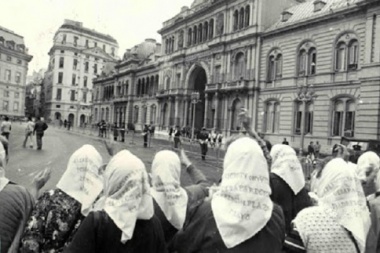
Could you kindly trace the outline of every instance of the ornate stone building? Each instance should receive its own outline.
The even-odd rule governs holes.
[[[64,24],[58,29],[54,37],[54,43],[49,52],[50,58],[49,64],[44,84],[45,94],[45,118],[57,123],[62,120],[69,120],[73,126],[79,126],[92,121],[91,111],[93,92],[93,86],[92,79],[99,75],[104,65],[109,62],[117,62],[118,43],[113,37],[103,34],[91,29],[83,27],[83,23],[69,20],[65,20]]]
[[[101,120],[111,123],[115,123],[119,126],[123,124],[133,123],[137,130],[141,130],[144,124],[157,124],[157,110],[158,106],[156,96],[158,88],[159,74],[158,61],[162,46],[153,39],[146,39],[145,41],[126,51],[122,59],[113,67],[102,72],[102,75],[94,80],[95,99],[93,108],[94,122],[98,122]]]
[[[28,50],[25,46],[23,37],[3,27],[0,27],[0,102],[0,115],[5,115],[18,118],[25,116],[25,106],[26,80],[28,69],[28,63],[32,60],[32,56],[28,54]]]
[[[200,129],[201,127],[214,128],[222,131],[227,135],[239,129],[240,125],[237,118],[239,111],[242,106],[249,108],[254,120],[259,88],[258,77],[258,69],[260,57],[260,35],[267,28],[274,23],[284,8],[294,5],[296,1],[258,0],[195,0],[190,8],[184,6],[180,13],[164,23],[162,28],[159,32],[162,36],[163,45],[160,69],[159,92],[157,96],[159,105],[159,124],[163,130],[173,125],[191,126],[194,120],[195,128]],[[192,92],[197,92],[201,95],[199,101],[193,106],[191,96]]]
[[[339,143],[342,136],[359,138],[378,139],[380,135],[380,33],[380,1],[344,0],[318,0],[304,2],[285,10],[275,23],[264,32],[260,62],[260,95],[257,109],[258,113],[258,129],[267,134],[266,138],[275,143],[280,142],[286,136],[292,146],[300,147],[302,142],[302,136],[305,135],[305,146],[311,141],[319,141],[323,147],[329,148],[335,143]]]

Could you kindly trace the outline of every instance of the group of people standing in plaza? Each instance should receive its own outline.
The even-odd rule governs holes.
[[[354,167],[349,165],[344,147],[333,157],[325,158],[315,169],[310,186],[306,184],[301,164],[294,149],[288,145],[280,144],[270,146],[250,127],[247,112],[243,109],[240,116],[247,134],[234,135],[225,140],[226,152],[223,162],[223,171],[219,182],[210,182],[200,169],[196,168],[183,151],[178,154],[167,149],[154,154],[149,171],[139,158],[128,150],[116,150],[111,144],[106,143],[111,158],[106,164],[94,146],[85,145],[75,151],[68,161],[67,168],[56,187],[38,196],[39,189],[46,183],[50,173],[43,171],[34,179],[35,188],[33,194],[21,186],[10,183],[5,176],[6,155],[3,148],[7,145],[6,139],[2,140],[0,151],[0,228],[1,252],[143,252],[147,253],[246,252],[274,253],[319,252],[371,253],[380,251],[380,158],[374,152],[365,152]],[[192,182],[187,186],[181,185],[181,166],[186,171]],[[362,185],[375,182],[376,188],[365,194]],[[23,201],[15,203],[22,196]]]

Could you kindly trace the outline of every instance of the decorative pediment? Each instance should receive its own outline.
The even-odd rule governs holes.
[[[81,52],[88,55],[91,55],[95,57],[106,58],[104,59],[114,60],[114,58],[110,56],[110,55],[103,51],[103,49],[99,47],[95,47],[91,48],[85,49]]]

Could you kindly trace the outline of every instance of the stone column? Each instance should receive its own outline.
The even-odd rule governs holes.
[[[228,126],[228,94],[227,94],[225,95],[224,96],[223,102],[224,104],[224,123],[223,125],[224,129],[226,132],[227,134]]]
[[[174,114],[175,114],[174,116],[175,120],[174,118],[174,123],[175,125],[179,125],[179,113],[180,115],[179,108],[180,102],[178,97],[176,97],[175,101]]]
[[[187,98],[184,103],[184,113],[183,126],[186,126],[187,125],[187,121],[189,108],[189,101]]]
[[[213,128],[218,128],[220,127],[218,123],[219,106],[219,95],[217,91],[215,94],[215,108],[214,123]]]
[[[203,126],[207,128],[208,126],[207,121],[209,108],[208,93],[205,93],[205,109],[204,118],[204,122]]]
[[[172,126],[173,122],[170,121],[172,120],[170,120],[172,116],[172,107],[173,99],[174,98],[170,97],[168,99],[168,114],[167,112],[168,116],[167,115],[168,119],[168,126]]]

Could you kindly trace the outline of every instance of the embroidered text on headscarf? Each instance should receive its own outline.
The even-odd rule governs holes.
[[[104,210],[122,232],[121,242],[124,243],[132,238],[137,219],[148,220],[152,218],[154,213],[153,208],[153,202],[152,198],[149,194],[149,187],[147,175],[144,165],[141,160],[126,150],[123,150],[115,155],[108,164],[104,174],[105,180],[105,187],[104,194],[98,201],[96,205],[96,210]]]
[[[103,178],[100,171],[100,167],[102,164],[102,158],[93,146],[89,145],[84,145],[79,149],[70,157],[67,168],[57,185],[57,187],[82,204],[82,214],[86,215],[90,212],[94,202],[103,189]]]
[[[9,182],[9,181],[5,176],[5,169],[4,169],[6,162],[6,155],[4,147],[1,141],[0,143],[0,159],[1,163],[0,168],[0,191],[2,191]]]
[[[277,144],[272,147],[270,154],[272,158],[272,163],[271,172],[277,175],[283,179],[287,183],[296,196],[300,192],[305,185],[305,180],[301,164],[296,155],[294,149],[287,145]]]
[[[225,156],[224,163],[224,168],[221,185],[217,191],[213,196],[211,201],[212,209],[217,226],[221,236],[227,248],[231,248],[236,246],[252,237],[260,231],[268,222],[272,214],[273,204],[270,198],[271,190],[269,184],[269,174],[266,160],[260,147],[257,142],[250,138],[244,137],[233,142],[229,147]]]
[[[178,155],[171,151],[165,150],[157,153],[152,164],[152,182],[153,188],[151,189],[151,193],[167,219],[175,228],[180,229],[182,228],[186,218],[186,214],[188,199],[187,193],[180,185],[180,178],[181,164]]]

